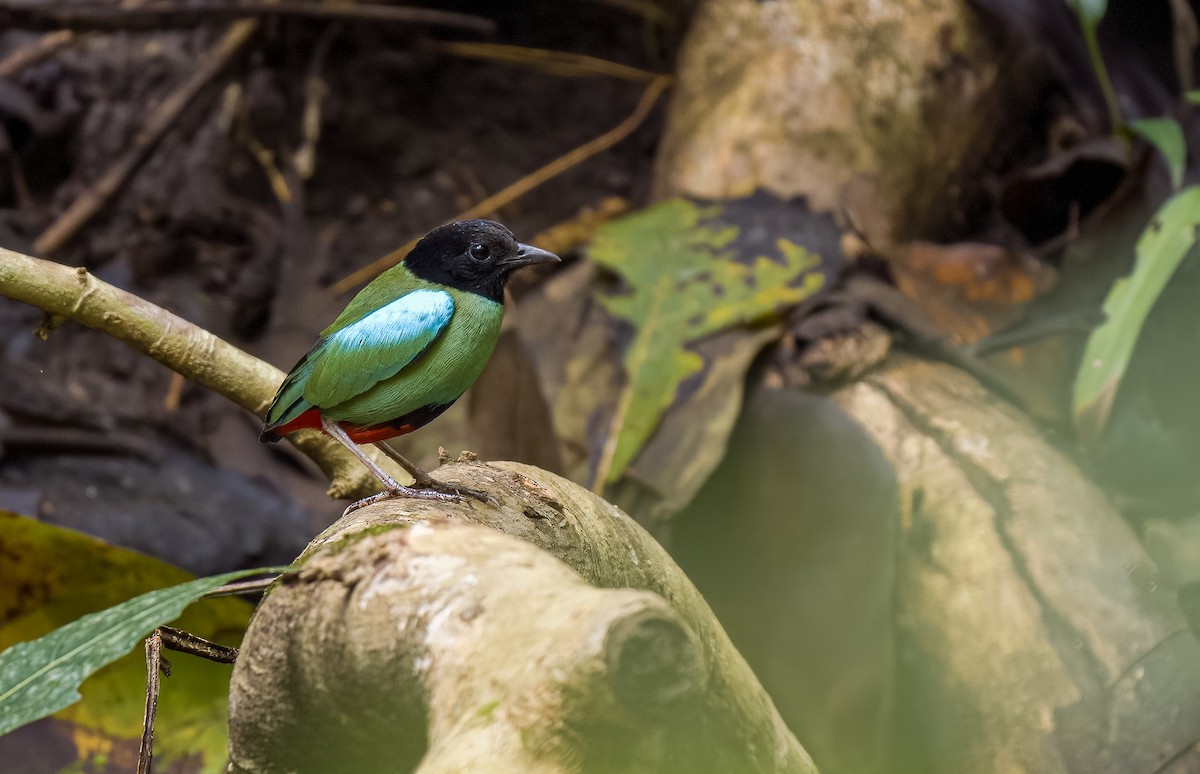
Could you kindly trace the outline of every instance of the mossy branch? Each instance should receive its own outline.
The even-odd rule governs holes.
[[[105,332],[178,373],[222,395],[242,407],[262,417],[284,373],[205,330],[145,300],[96,278],[84,268],[74,268],[0,248],[0,294],[43,310],[58,321],[69,320]],[[330,496],[342,498],[363,496],[379,489],[375,479],[339,444],[314,430],[294,433],[288,439],[314,461],[331,480]],[[377,451],[370,451],[374,459],[395,475],[404,477],[397,466]]]
[[[654,539],[619,509],[578,485],[535,467],[508,462],[488,464],[465,462],[442,467],[445,480],[486,491],[495,498],[495,505],[393,499],[354,511],[316,537],[298,561],[304,568],[269,594],[251,621],[231,681],[230,772],[416,771],[428,774],[456,771],[531,772],[685,771],[700,774],[759,772],[816,774],[816,768],[694,585]]]

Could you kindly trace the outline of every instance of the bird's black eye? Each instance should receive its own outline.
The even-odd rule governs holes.
[[[491,255],[490,250],[487,246],[481,243],[472,243],[469,248],[469,254],[474,260],[481,261],[487,260]]]

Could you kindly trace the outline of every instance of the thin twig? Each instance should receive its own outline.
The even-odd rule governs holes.
[[[236,582],[220,586],[204,594],[202,598],[206,599],[220,597],[244,595],[258,593],[264,591],[272,585],[280,576],[274,575],[265,578]]]
[[[163,407],[167,412],[172,414],[178,411],[186,383],[186,379],[180,374],[176,373],[172,373],[163,402]]]
[[[218,43],[198,65],[191,76],[164,100],[147,122],[144,128],[134,136],[131,147],[70,205],[34,242],[33,251],[40,255],[52,254],[71,238],[115,194],[142,163],[168,129],[173,125],[185,108],[197,95],[226,65],[256,31],[258,23],[252,20],[242,20],[231,25]]]
[[[200,657],[213,662],[231,664],[236,661],[238,654],[238,648],[221,645],[180,629],[168,626],[160,626],[157,631],[161,634],[162,646],[174,651]]]
[[[161,456],[138,436],[128,436],[110,431],[91,430],[80,428],[36,425],[32,426],[0,427],[0,442],[9,449],[40,450],[49,450],[106,454],[123,454],[154,462]]]
[[[59,30],[41,36],[34,41],[17,49],[0,61],[0,78],[10,78],[22,70],[44,60],[75,40],[76,34],[69,30]]]
[[[583,207],[574,217],[557,224],[535,235],[529,242],[556,254],[563,255],[592,240],[597,229],[604,224],[627,213],[630,209],[629,200],[613,196]]]
[[[275,155],[273,151],[263,145],[253,133],[248,122],[243,122],[240,138],[247,148],[251,155],[263,170],[273,194],[281,204],[288,205],[295,200],[286,176],[275,161]]]
[[[454,56],[500,62],[530,67],[549,74],[570,77],[603,75],[643,83],[652,81],[661,76],[661,74],[604,59],[568,52],[499,44],[456,41],[432,41],[426,45],[434,50]]]
[[[297,17],[379,23],[417,24],[458,29],[488,34],[495,31],[496,23],[484,17],[442,10],[370,4],[330,4],[284,0],[277,2],[258,2],[251,1],[184,6],[176,4],[131,8],[118,5],[92,5],[68,7],[51,5],[14,5],[0,2],[0,27],[34,30],[119,31],[148,31],[197,27],[210,22],[257,17]]]
[[[46,312],[107,333],[183,375],[263,417],[284,373],[195,325],[147,301],[95,278],[83,268],[73,268],[0,248],[0,295],[31,305]],[[288,440],[315,461],[331,479],[331,497],[364,496],[378,490],[377,480],[340,444],[313,430],[290,434]],[[403,475],[399,468],[375,449],[367,452],[394,475]]]
[[[31,43],[16,50],[0,62],[0,78],[8,78],[54,54],[61,49],[81,39],[87,40],[88,35],[80,36],[70,30],[58,30],[43,35]],[[145,4],[149,0],[126,0],[122,6],[127,10],[135,9]]]
[[[160,670],[167,663],[161,658],[162,638],[160,630],[156,629],[145,641],[147,680],[142,733],[136,770],[137,774],[150,774],[152,761],[153,736],[160,690]],[[169,665],[165,669],[169,674]]]
[[[43,35],[31,43],[16,50],[0,62],[0,78],[8,78],[54,54],[61,49],[81,39],[73,30],[58,30]],[[137,8],[145,4],[148,0],[127,0],[123,5],[126,10]],[[90,37],[85,34],[82,39]]]
[[[154,729],[160,692],[160,674],[170,677],[171,672],[170,662],[162,657],[162,648],[197,656],[218,663],[232,664],[236,661],[238,649],[218,644],[182,630],[167,626],[160,626],[145,641],[147,683],[142,732],[136,774],[150,774],[152,766]]]
[[[324,99],[329,94],[329,88],[322,75],[327,57],[333,41],[341,29],[341,25],[335,23],[327,27],[320,37],[311,57],[304,81],[305,102],[301,120],[302,140],[300,147],[292,156],[292,166],[301,181],[310,179],[315,172],[316,160],[316,149],[320,138],[322,107]]]
[[[455,215],[451,220],[462,220],[486,216],[518,199],[537,187],[599,153],[615,145],[630,135],[646,118],[662,93],[671,84],[671,76],[663,75],[650,82],[633,112],[613,129],[560,157],[468,209]],[[332,293],[342,293],[400,262],[417,241],[413,239],[398,249],[340,279],[329,288]]]

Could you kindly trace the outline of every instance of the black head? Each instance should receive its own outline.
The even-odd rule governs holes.
[[[544,250],[517,242],[513,234],[501,224],[487,219],[456,222],[437,228],[421,239],[404,260],[405,267],[420,278],[477,294],[502,303],[504,286],[511,272],[522,266],[558,262],[558,257]]]

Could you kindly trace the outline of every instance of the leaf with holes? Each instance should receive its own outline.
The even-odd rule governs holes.
[[[1073,406],[1075,421],[1082,435],[1094,439],[1100,436],[1110,413],[1119,387],[1146,319],[1175,270],[1197,242],[1197,230],[1200,226],[1200,186],[1191,186],[1181,191],[1162,205],[1138,240],[1134,268],[1129,276],[1117,281],[1109,292],[1102,307],[1107,320],[1090,334],[1074,385]]]
[[[589,254],[594,261],[623,278],[629,292],[601,296],[600,301],[610,314],[632,325],[635,333],[624,354],[625,383],[617,404],[594,478],[594,487],[617,480],[644,446],[673,402],[680,384],[703,369],[704,361],[689,346],[704,338],[739,325],[748,325],[773,317],[817,292],[825,281],[816,255],[786,239],[777,239],[745,261],[736,260],[735,240],[739,238],[739,227],[720,220],[721,208],[675,199],[610,224],[599,231]]]
[[[0,584],[0,647],[13,646],[0,652],[0,729],[6,732],[53,712],[54,742],[48,750],[45,730],[24,736],[24,730],[7,739],[9,752],[29,745],[48,760],[68,760],[74,747],[75,767],[104,770],[103,760],[116,761],[136,754],[144,695],[145,665],[140,652],[113,659],[136,647],[140,639],[188,603],[172,592],[191,598],[224,581],[207,578],[177,587],[192,576],[163,562],[66,529],[0,511],[0,551],[3,580]],[[191,658],[185,668],[178,669],[162,695],[155,761],[190,760],[204,771],[220,771],[225,757],[228,667]],[[205,638],[236,645],[248,621],[252,607],[241,599],[212,599],[189,607],[177,621],[178,625]],[[150,594],[171,597],[153,622],[141,616],[130,597],[157,588]],[[127,616],[98,637],[69,640],[98,619]],[[126,631],[126,626],[136,626],[137,634]]]
[[[0,734],[52,714],[80,699],[79,687],[87,677],[129,652],[156,628],[177,619],[185,608],[211,590],[236,579],[280,570],[276,568],[239,571],[200,579],[164,589],[152,591],[105,610],[87,615],[31,642],[19,643],[0,653]]]

